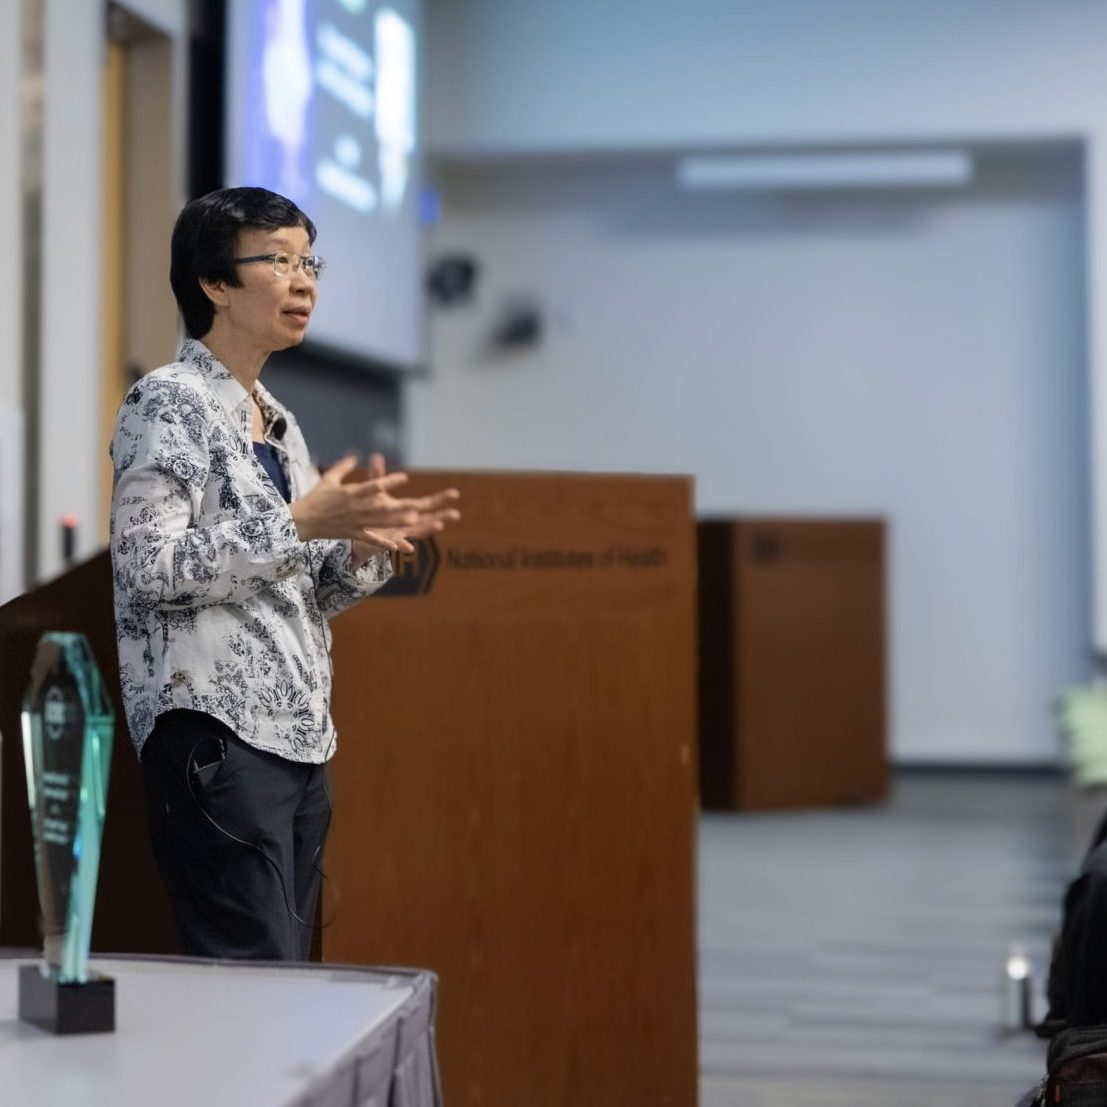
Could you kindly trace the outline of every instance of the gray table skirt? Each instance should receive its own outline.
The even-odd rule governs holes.
[[[293,1101],[295,1107],[443,1107],[434,1037],[437,982],[432,973],[411,972],[413,991],[394,1018],[372,1030],[333,1071]],[[403,974],[411,970],[384,970]]]

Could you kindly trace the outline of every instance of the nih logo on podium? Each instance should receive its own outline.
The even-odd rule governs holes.
[[[392,563],[392,575],[388,582],[374,593],[373,597],[412,597],[427,594],[430,590],[440,562],[440,552],[433,535],[413,542],[416,550],[411,554],[395,553],[391,555]]]

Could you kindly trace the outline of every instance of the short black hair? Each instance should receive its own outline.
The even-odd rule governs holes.
[[[201,279],[222,280],[237,288],[241,283],[234,260],[238,232],[245,229],[275,230],[288,227],[304,227],[313,245],[317,233],[314,223],[294,202],[276,193],[260,187],[237,187],[214,191],[187,204],[178,217],[172,234],[170,281],[188,336],[201,340],[213,326],[215,308],[199,284]]]

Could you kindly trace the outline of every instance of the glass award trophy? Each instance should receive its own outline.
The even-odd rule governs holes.
[[[21,714],[23,747],[32,824],[38,892],[44,938],[44,962],[21,967],[19,981],[20,1018],[58,1034],[114,1031],[114,981],[89,972],[88,962],[114,727],[114,714],[85,636],[71,633],[47,633],[39,642]]]

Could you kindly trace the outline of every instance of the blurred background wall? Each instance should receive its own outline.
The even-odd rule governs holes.
[[[1055,747],[1045,705],[1060,686],[1084,671],[1089,633],[1086,400],[1080,160],[1061,150],[1032,156],[990,155],[973,187],[949,199],[924,195],[740,199],[680,194],[668,163],[566,164],[452,171],[442,179],[447,214],[435,242],[481,259],[480,302],[436,316],[431,379],[409,391],[411,458],[427,464],[695,473],[699,512],[706,514],[882,515],[890,521],[890,631],[894,756],[909,760],[1045,760]],[[487,344],[501,302],[521,292],[540,304],[548,329],[532,350],[497,352]]]
[[[423,64],[429,171],[441,213],[428,238],[428,262],[459,253],[479,266],[470,303],[431,310],[428,374],[401,387],[290,363],[273,367],[271,385],[293,403],[322,453],[359,445],[357,425],[379,421],[406,464],[690,471],[695,474],[701,513],[884,514],[891,524],[892,743],[899,761],[1051,762],[1055,752],[1048,700],[1064,684],[1088,676],[1090,643],[1105,636],[1096,568],[1107,556],[1103,447],[1107,440],[1103,287],[1107,87],[1101,77],[1107,8],[1093,0],[927,0],[776,0],[702,0],[677,6],[639,0],[427,0]],[[115,325],[123,371],[168,358],[174,329],[164,262],[168,226],[189,191],[199,143],[222,132],[211,107],[189,109],[189,58],[214,5],[183,0],[129,0],[131,63],[143,41],[163,99],[152,123],[132,87],[127,112],[149,138],[131,146],[122,186],[106,176],[108,39],[102,6],[57,0],[0,0],[6,34],[0,48],[0,237],[14,262],[0,269],[0,298],[16,320],[0,336],[0,488],[23,422],[35,459],[22,506],[20,481],[0,506],[0,596],[60,569],[59,517],[79,516],[79,554],[100,547],[105,489],[105,414],[122,384],[90,369]],[[675,167],[684,154],[935,149],[965,150],[975,163],[970,183],[942,188],[703,194],[678,188]],[[521,303],[541,324],[534,339],[506,349],[494,335]],[[106,302],[105,265],[120,237],[126,240],[122,303]],[[21,242],[33,197],[41,198],[41,258],[24,259]],[[38,100],[45,99],[40,153],[21,149]],[[41,21],[41,66],[34,67],[34,19]],[[19,527],[28,527],[33,547],[25,565]],[[111,232],[109,192],[125,231]]]
[[[1107,14],[1097,0],[926,0],[776,0],[701,0],[678,5],[657,0],[566,0],[553,6],[541,0],[429,0],[427,75],[431,153],[479,154],[626,149],[695,144],[878,141],[965,136],[1022,140],[1065,130],[1074,135],[1101,124],[1104,99],[1101,45]]]
[[[0,279],[0,296],[10,315],[0,346],[0,407],[9,423],[22,424],[28,444],[25,500],[0,539],[0,585],[5,599],[23,580],[48,579],[62,567],[59,520],[68,515],[78,519],[78,553],[85,556],[100,548],[105,534],[104,502],[110,476],[106,460],[106,409],[118,403],[128,366],[140,350],[148,357],[174,344],[175,314],[167,285],[168,229],[183,197],[189,13],[188,0],[127,0],[128,24],[109,24],[107,6],[66,0],[2,0],[4,87],[0,100],[0,234],[11,259]],[[105,342],[116,340],[118,357],[110,375],[104,369]],[[19,456],[10,446],[0,453],[0,482],[4,481],[3,459]],[[5,496],[5,509],[14,502],[19,489]],[[112,61],[113,46],[128,56]]]
[[[1087,675],[1093,627],[1090,392],[1100,367],[1090,356],[1100,324],[1085,245],[1102,201],[1094,164],[1098,130],[1107,116],[1098,45],[1107,33],[1107,9],[1090,3],[820,2],[669,4],[431,0],[427,65],[431,170],[442,201],[433,254],[475,258],[480,276],[473,303],[434,314],[432,376],[407,388],[410,458],[413,462],[694,472],[700,513],[884,514],[891,524],[892,754],[901,761],[1049,762],[1056,746],[1046,705],[1061,685]],[[707,194],[678,188],[676,164],[687,153],[934,149],[968,150],[975,165],[967,187]],[[542,339],[526,349],[496,348],[496,327],[519,301],[538,308]]]
[[[7,33],[0,35],[0,167],[0,237],[8,251],[7,264],[0,266],[0,302],[6,306],[7,325],[0,329],[0,602],[19,592],[24,579],[23,524],[24,520],[23,458],[23,390],[21,364],[22,267],[23,263],[20,173],[21,63],[22,52],[21,23],[15,0],[4,0],[2,7]]]

